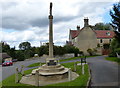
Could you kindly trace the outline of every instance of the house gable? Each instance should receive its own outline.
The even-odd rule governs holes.
[[[97,38],[95,32],[89,27],[84,27],[79,33],[77,37],[77,47],[81,50],[85,52],[87,51],[87,49],[91,48],[95,48],[97,45]]]

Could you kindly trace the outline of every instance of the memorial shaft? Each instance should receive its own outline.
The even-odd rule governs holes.
[[[50,3],[50,9],[49,22],[49,58],[53,58],[53,22],[52,9],[52,3]]]

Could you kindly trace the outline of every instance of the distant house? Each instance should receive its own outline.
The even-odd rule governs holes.
[[[103,46],[103,45],[107,43],[108,45],[112,40],[112,39],[114,36],[115,35],[113,31],[107,30],[95,30],[92,28],[91,27],[89,24],[89,20],[90,19],[86,18],[84,20],[84,27],[80,29],[80,26],[77,26],[77,30],[70,30],[69,35],[69,41],[66,42],[67,44],[75,46],[79,48],[79,50],[84,51],[82,52],[87,53],[87,49],[92,49],[97,47],[98,45],[99,44],[102,48]]]
[[[6,53],[0,53],[0,57],[2,58],[2,62],[6,61],[7,60],[12,60],[12,57],[10,56]]]

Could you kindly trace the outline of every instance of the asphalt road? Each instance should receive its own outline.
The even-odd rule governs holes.
[[[4,80],[6,78],[15,73],[15,69],[17,66],[20,71],[21,65],[27,66],[33,63],[40,62],[44,62],[45,60],[37,58],[34,58],[34,59],[23,61],[19,61],[14,63],[13,66],[6,66],[4,67],[0,66],[0,81]],[[1,75],[2,75],[2,76],[1,77]]]
[[[91,82],[91,86],[118,86],[118,67],[119,65],[117,63],[105,60],[105,56],[96,56],[98,57],[87,58],[87,63],[88,61],[91,70],[92,78]]]

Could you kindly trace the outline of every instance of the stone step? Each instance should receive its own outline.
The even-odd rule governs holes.
[[[64,70],[64,66],[60,66],[62,67],[54,68],[41,68],[43,67],[39,68],[39,72],[59,72],[63,70]]]
[[[68,68],[64,68],[64,70],[57,72],[39,72],[40,75],[48,76],[52,75],[50,76],[55,75],[61,75],[66,73],[66,71],[67,73],[69,69]]]
[[[43,65],[39,68],[43,67],[41,68],[49,68],[47,69],[52,68],[50,69],[54,68],[58,68],[62,66],[59,64],[51,66],[47,66],[46,64]]]

